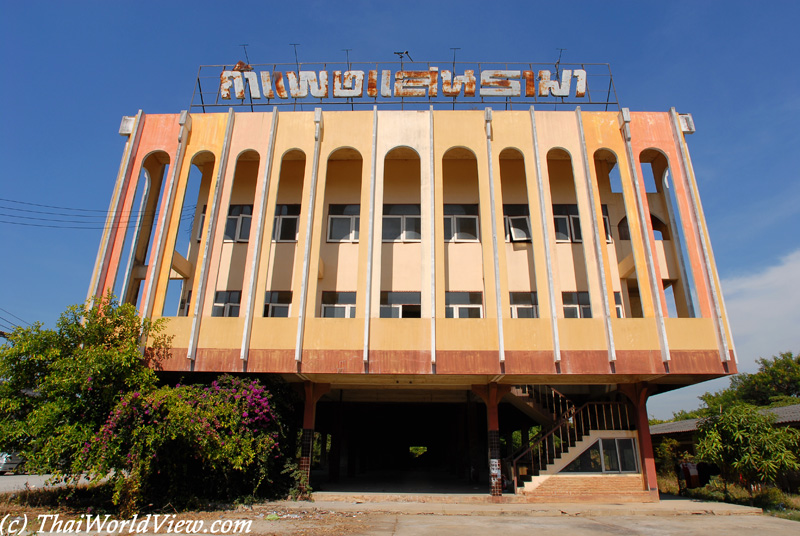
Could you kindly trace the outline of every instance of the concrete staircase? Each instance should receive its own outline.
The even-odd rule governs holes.
[[[589,402],[579,407],[570,404],[564,412],[557,416],[553,425],[540,436],[533,439],[529,446],[524,446],[506,461],[512,466],[512,477],[517,491],[533,491],[542,484],[546,478],[558,472],[601,437],[613,437],[615,431],[630,431],[635,429],[633,416],[626,404],[621,402]],[[641,475],[639,479],[639,490],[641,490]]]

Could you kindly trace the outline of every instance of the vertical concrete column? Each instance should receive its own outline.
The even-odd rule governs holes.
[[[160,214],[156,215],[159,223],[154,222],[157,230],[146,278],[146,287],[143,299],[143,305],[140,310],[140,316],[147,318],[152,317],[155,288],[160,273],[166,238],[166,229],[173,207],[179,172],[183,165],[183,160],[191,131],[191,116],[188,111],[183,110],[180,115],[179,121],[180,129],[175,160],[170,165],[169,176],[163,191],[164,198],[161,203]]]
[[[536,183],[539,202],[539,213],[543,235],[540,239],[544,247],[545,256],[544,263],[546,268],[547,282],[547,292],[554,351],[554,362],[559,363],[561,359],[558,326],[558,314],[553,267],[554,257],[552,253],[549,230],[552,225],[552,219],[547,218],[549,213],[544,190],[544,181],[549,179],[543,176],[536,124],[536,120],[534,107],[530,106],[530,115],[536,176]]]
[[[187,358],[192,360],[192,370],[194,370],[194,363],[198,342],[203,311],[208,285],[208,272],[211,266],[211,255],[212,243],[216,232],[216,228],[219,218],[219,213],[230,148],[230,144],[235,121],[235,114],[233,108],[229,108],[225,136],[221,152],[217,175],[213,186],[214,196],[211,206],[207,215],[208,226],[203,250],[193,315],[187,354]],[[215,291],[212,286],[211,292]]]
[[[298,302],[299,308],[295,353],[295,362],[299,365],[302,358],[302,346],[307,305],[309,272],[314,212],[319,169],[320,149],[323,133],[323,116],[321,108],[315,108],[314,114],[315,132],[314,136],[315,140],[312,164],[311,182],[309,190],[308,210],[309,214],[305,234],[305,246],[303,255],[301,287],[300,298]]]
[[[492,108],[485,108],[485,129],[487,148],[488,176],[489,182],[491,226],[492,232],[492,252],[494,275],[495,301],[497,321],[499,356],[499,360],[501,364],[505,361],[503,320],[499,260],[497,218],[496,199],[494,181],[493,165],[492,142]]]
[[[373,108],[373,122],[372,149],[370,173],[369,196],[368,223],[367,244],[368,249],[367,258],[366,303],[364,325],[363,361],[368,369],[369,351],[370,325],[372,300],[373,262],[375,234],[374,232],[375,222],[376,171],[377,161],[377,139],[378,117],[377,104]]]
[[[620,391],[630,399],[634,406],[634,413],[635,423],[639,438],[640,464],[644,479],[645,490],[649,492],[652,500],[657,502],[659,498],[656,470],[652,443],[646,406],[647,399],[652,392],[647,383],[619,385]]]
[[[722,361],[729,362],[732,354],[734,362],[738,364],[738,360],[725,313],[725,309],[715,263],[708,233],[708,229],[699,196],[697,184],[683,130],[675,108],[671,108],[670,112],[673,129],[673,135],[680,150],[681,164],[685,178],[689,186],[689,197],[694,219],[697,225],[698,241],[700,241],[707,286],[710,290],[713,306],[713,315]]]
[[[260,189],[258,201],[256,208],[257,219],[254,240],[254,251],[249,269],[246,294],[245,317],[240,354],[240,359],[244,361],[243,372],[247,370],[247,362],[248,357],[256,297],[255,291],[258,277],[259,262],[261,258],[267,214],[267,201],[273,165],[276,130],[278,118],[278,109],[276,105],[272,110],[272,118],[269,141],[265,158],[266,162],[264,173],[260,180]],[[269,250],[271,245],[268,241],[266,266],[269,266]]]
[[[576,107],[576,116],[581,148],[581,154],[585,177],[586,187],[588,192],[592,231],[590,240],[595,254],[595,266],[600,286],[601,305],[602,317],[608,350],[609,362],[616,362],[616,356],[613,332],[611,324],[610,301],[610,293],[614,292],[607,283],[605,267],[608,263],[608,255],[604,248],[605,240],[605,232],[601,237],[600,228],[602,218],[598,211],[599,195],[595,190],[595,179],[590,168],[580,107]]]
[[[636,160],[631,143],[630,112],[629,108],[623,108],[620,112],[618,118],[629,163],[636,201],[636,206],[642,231],[648,279],[650,284],[663,363],[670,361],[670,355],[663,313],[661,296],[663,292],[663,286],[656,274],[654,255],[652,249],[652,236],[648,236],[648,225],[649,213],[645,212],[645,201],[641,190],[639,176],[636,167]]]
[[[114,260],[112,253],[112,242],[119,242],[121,235],[123,244],[130,223],[123,224],[123,214],[119,209],[125,188],[131,179],[133,156],[137,151],[143,123],[143,113],[140,109],[136,116],[130,117],[123,117],[118,134],[128,137],[126,143],[104,229],[90,284],[87,300],[102,296],[108,288],[113,290],[118,267],[121,258]],[[130,201],[135,197],[135,188]]]
[[[303,489],[309,482],[312,459],[316,404],[319,398],[324,394],[330,390],[330,384],[315,384],[310,381],[304,381],[305,398],[303,422],[303,427],[301,439],[301,449],[300,470],[305,476],[305,481],[300,484]]]
[[[501,385],[494,382],[487,385],[474,385],[472,390],[482,398],[487,407],[488,439],[490,484],[490,495],[494,497],[502,495],[502,481],[500,447],[500,434],[499,429],[498,406],[500,399],[510,391],[511,386]]]

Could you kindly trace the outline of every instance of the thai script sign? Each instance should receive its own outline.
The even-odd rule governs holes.
[[[589,110],[620,109],[609,63],[430,62],[413,61],[393,62],[326,62],[253,64],[203,65],[199,68],[189,111],[207,112],[219,107],[253,111],[257,108],[279,106],[302,110],[307,106],[338,110],[367,110],[377,106],[387,109],[420,110],[432,107],[471,110],[486,107],[510,109],[527,109],[532,105],[554,109],[576,106]]]
[[[426,70],[335,70],[331,73],[326,70],[264,71],[257,72],[241,62],[231,70],[223,70],[220,76],[219,95],[221,99],[245,99],[248,92],[251,99],[273,99],[338,98],[342,99],[371,98],[434,98],[440,95],[447,97],[536,97],[585,98],[587,88],[587,74],[585,69],[562,69],[557,77],[549,70],[509,70],[491,69],[478,71],[467,69],[458,74],[446,68],[440,71],[438,67],[430,67]]]

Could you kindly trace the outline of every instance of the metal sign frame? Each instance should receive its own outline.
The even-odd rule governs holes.
[[[232,107],[237,111],[254,111],[258,108],[277,106],[308,111],[321,106],[328,110],[370,110],[375,106],[386,109],[428,110],[430,106],[466,110],[490,107],[497,109],[526,109],[533,104],[539,109],[560,109],[580,106],[584,109],[597,111],[620,110],[619,103],[609,63],[570,63],[426,62],[397,61],[393,62],[327,62],[219,65],[203,65],[199,67],[189,111],[199,113],[212,112]],[[359,83],[363,84],[359,96],[332,96],[331,85],[342,93],[353,92],[353,77],[348,78],[348,73],[360,73]],[[322,87],[324,75],[324,96],[313,97],[314,89]],[[575,73],[583,73],[577,83],[569,85]],[[562,90],[566,87],[566,96],[552,96],[559,93],[559,83]],[[519,95],[501,95],[512,92],[512,86]],[[420,79],[430,73],[430,82]],[[499,73],[516,73],[509,77]],[[414,92],[416,96],[401,96]],[[463,85],[452,97],[457,87]],[[468,87],[467,78],[473,85]]]

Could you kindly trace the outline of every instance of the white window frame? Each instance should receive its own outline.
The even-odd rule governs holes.
[[[505,242],[532,242],[532,231],[529,216],[504,216],[505,238]],[[528,232],[529,236],[519,237],[515,237],[514,233],[517,229],[511,225],[512,220],[516,220],[517,219],[524,219]]]
[[[538,305],[533,305],[518,304],[514,305],[511,305],[511,318],[519,318],[528,319],[539,318]],[[525,310],[527,309],[533,310],[534,314],[533,317],[519,317],[518,312],[520,310]]]
[[[611,229],[610,220],[609,216],[605,215],[603,215],[604,226],[604,230],[606,234],[606,242],[608,243],[612,243],[613,241],[613,235]]]
[[[223,241],[230,243],[245,243],[249,241],[249,230],[247,237],[242,237],[242,224],[245,218],[249,220],[251,225],[248,229],[252,229],[252,218],[253,206],[244,204],[239,205],[235,204],[229,205],[229,210],[235,206],[249,206],[251,214],[227,215],[225,222],[225,226],[223,230]],[[233,239],[226,237],[225,233],[227,229],[228,223],[231,219],[237,219],[236,228]]]
[[[201,241],[203,236],[203,228],[204,224],[207,205],[204,205],[199,219],[199,226],[197,230],[196,239],[197,243]]]
[[[390,215],[383,215],[382,220],[383,225],[385,226],[386,219],[393,218],[400,219],[401,230],[400,237],[396,239],[390,239],[382,238],[382,242],[387,243],[396,243],[417,242],[421,242],[421,215],[399,215],[394,214]],[[420,238],[409,238],[407,235],[408,230],[407,223],[407,219],[416,219],[420,221]]]
[[[223,314],[216,317],[238,317],[241,310],[241,291],[225,290],[227,291],[219,291],[215,292],[214,302],[212,306],[212,317],[213,315],[213,309],[217,307],[223,307]],[[239,292],[240,297],[239,302],[230,302],[232,301],[220,302],[216,301],[218,292]],[[238,307],[237,315],[233,316],[230,313],[233,306]]]
[[[462,311],[473,309],[479,311],[479,315],[478,318],[484,318],[483,303],[479,304],[447,304],[447,297],[448,293],[446,291],[445,298],[445,317],[448,318],[447,314],[449,310],[453,314],[449,318],[457,319],[474,318],[467,316],[461,316]],[[467,291],[451,291],[455,293],[459,293],[463,292],[481,294],[481,302],[483,302],[483,295],[481,292]]]
[[[327,242],[332,243],[354,243],[359,241],[359,231],[360,225],[359,221],[360,215],[328,215],[328,223]],[[339,219],[346,219],[350,220],[350,230],[348,238],[338,239],[331,238],[332,222],[334,218]]]
[[[615,307],[617,315],[617,318],[625,318],[624,311],[624,304],[623,304],[621,292],[614,292],[615,303]],[[617,298],[619,298],[619,303],[617,303]]]
[[[393,319],[398,318],[421,318],[421,304],[412,304],[407,304],[380,305],[380,311],[398,309],[399,311],[399,316],[395,317],[385,317],[381,316],[381,318]],[[405,307],[410,307],[411,305],[420,309],[420,316],[407,317],[403,313]]]
[[[334,310],[339,309],[345,309],[345,316],[342,318],[355,318],[355,312],[356,304],[322,304],[321,309],[321,318],[338,318],[334,316],[326,316],[326,311],[330,309]]]
[[[569,215],[569,219],[570,227],[569,225],[570,233],[570,238],[573,243],[582,243],[582,230],[580,226],[580,215]],[[579,230],[581,237],[577,238],[576,228]]]
[[[479,312],[479,318],[483,318],[483,306],[475,304],[461,304],[459,305],[449,305],[445,307],[445,314],[446,318],[461,319],[470,319],[468,318],[476,319],[473,317],[465,316],[461,316],[461,312],[465,310],[472,309],[477,309]],[[452,316],[447,317],[447,312],[448,310],[452,312]],[[459,312],[458,316],[456,316],[456,312]]]
[[[564,318],[573,319],[577,319],[592,318],[592,314],[591,303],[587,304],[567,304],[563,303],[563,294],[569,293],[571,294],[575,294],[577,301],[581,301],[579,295],[584,293],[584,291],[566,291],[562,293],[562,303],[564,315]],[[577,311],[577,316],[572,317],[568,317],[566,313],[567,310],[573,310]],[[586,292],[587,296],[588,292]]]
[[[572,305],[563,305],[564,310],[565,314],[565,318],[572,319],[577,319],[592,318],[591,313],[591,305],[586,305],[574,304]],[[578,316],[572,317],[568,317],[566,314],[566,309],[575,310],[578,312]],[[588,309],[588,315],[585,313]]]
[[[460,242],[465,243],[470,242],[475,243],[480,242],[480,225],[479,216],[475,215],[445,215],[444,217],[445,221],[449,219],[451,223],[451,231],[452,235],[449,239],[445,235],[445,242],[452,242],[456,243]],[[464,219],[473,219],[475,222],[476,234],[476,238],[468,238],[458,237],[458,232],[457,230],[458,222]]]
[[[566,215],[554,215],[554,233],[556,238],[556,242],[561,243],[567,243],[572,242],[572,233],[570,223],[570,216]],[[555,221],[560,219],[563,219],[566,223],[567,234],[568,234],[567,238],[559,238],[556,232],[557,228]]]
[[[274,222],[272,242],[281,243],[288,243],[297,242],[297,239],[299,231],[299,216],[295,215],[279,215],[274,217]],[[291,219],[295,220],[295,234],[294,239],[280,239],[282,226],[284,221]]]
[[[285,304],[287,303],[269,303],[264,305],[268,306],[267,307],[267,313],[266,317],[273,318],[282,318],[284,317],[279,317],[272,314],[273,308],[276,307],[286,307],[288,311],[286,317],[291,317],[291,303]]]

